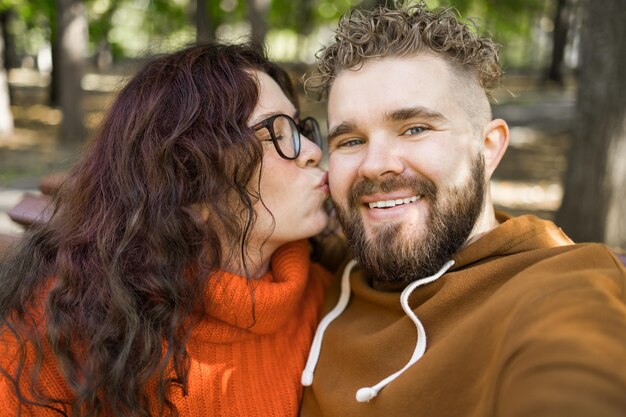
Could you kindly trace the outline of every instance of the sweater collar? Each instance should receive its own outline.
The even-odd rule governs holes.
[[[310,263],[308,241],[302,240],[282,246],[272,255],[270,271],[258,279],[249,280],[245,277],[222,271],[213,274],[210,278],[205,299],[205,314],[201,321],[194,327],[193,338],[202,342],[227,343],[249,338],[255,335],[271,334],[276,332],[291,318],[300,304],[307,284]]]

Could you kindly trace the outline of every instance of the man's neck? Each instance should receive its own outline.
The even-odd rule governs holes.
[[[463,247],[465,247],[476,241],[481,237],[494,229],[500,225],[495,215],[495,210],[492,203],[490,198],[486,199],[485,207],[483,211],[477,220],[468,238],[464,243]]]

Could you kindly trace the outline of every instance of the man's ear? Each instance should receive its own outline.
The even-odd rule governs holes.
[[[501,119],[494,119],[485,126],[483,134],[483,153],[485,160],[485,172],[488,180],[490,179],[493,173],[499,164],[508,146],[509,140],[509,129],[507,123]]]

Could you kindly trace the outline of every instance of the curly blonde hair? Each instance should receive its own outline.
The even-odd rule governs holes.
[[[456,12],[451,8],[429,10],[426,4],[420,2],[414,5],[396,4],[396,8],[381,6],[371,10],[355,9],[342,16],[335,31],[335,38],[333,42],[319,51],[316,56],[318,61],[316,70],[305,79],[305,86],[308,91],[318,92],[322,96],[328,93],[334,79],[342,70],[359,68],[366,60],[387,57],[400,57],[424,53],[428,53],[443,57],[460,76],[469,75],[476,78],[485,93],[489,96],[489,91],[499,86],[502,73],[498,55],[498,47],[489,37],[478,36],[474,23],[468,24],[461,22]]]

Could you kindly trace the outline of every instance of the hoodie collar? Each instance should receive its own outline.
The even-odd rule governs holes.
[[[458,251],[453,257],[455,264],[451,271],[457,270],[491,257],[509,255],[541,248],[562,246],[573,244],[572,240],[568,238],[560,228],[550,221],[544,220],[532,215],[513,217],[501,212],[497,212],[496,217],[500,225],[467,246]]]

